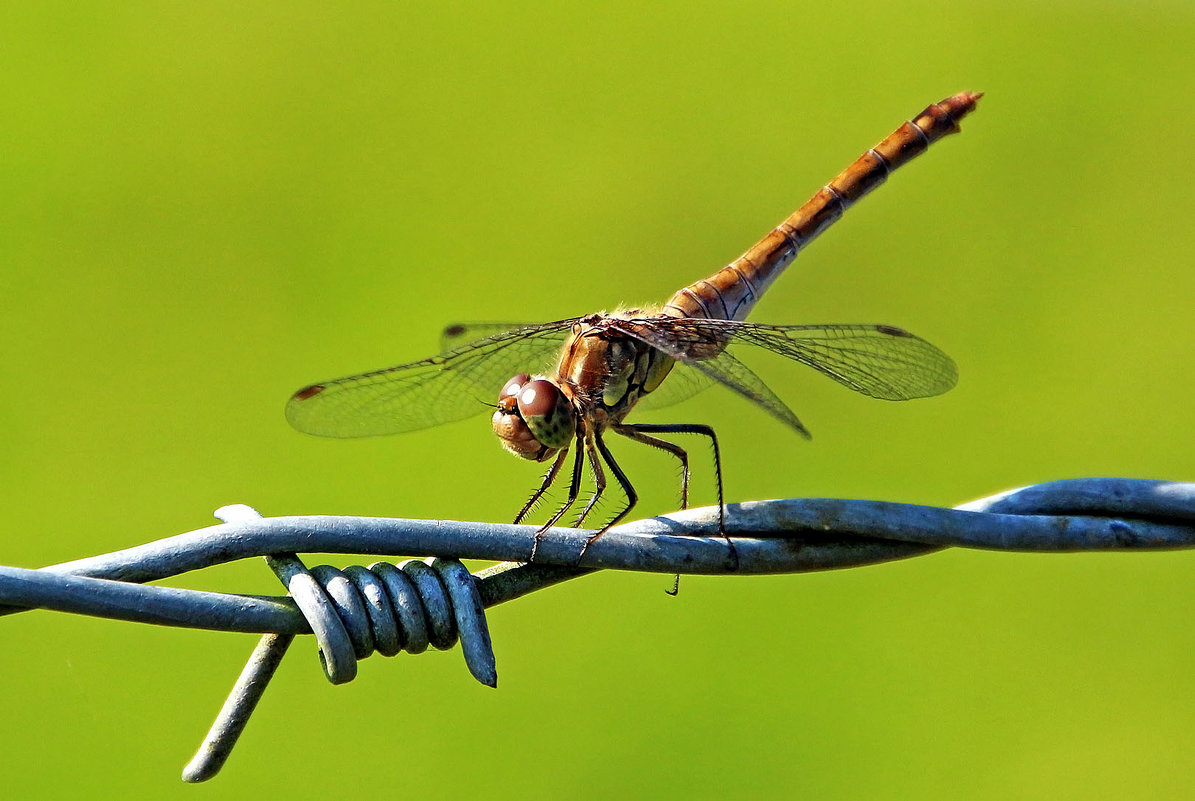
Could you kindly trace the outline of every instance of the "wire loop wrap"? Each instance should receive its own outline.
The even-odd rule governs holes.
[[[321,664],[331,684],[349,683],[357,675],[357,662],[376,652],[392,657],[402,651],[420,654],[430,645],[439,650],[450,650],[462,639],[464,659],[472,675],[487,686],[496,687],[496,666],[483,605],[473,577],[458,560],[432,557],[424,561],[409,559],[397,565],[379,560],[368,567],[354,565],[341,569],[321,564],[308,569],[295,553],[266,555],[266,561],[289,592],[315,635]],[[229,523],[263,520],[259,512],[240,503],[218,509],[215,516]]]
[[[375,652],[390,657],[403,651],[417,655],[431,646],[439,650],[450,650],[461,640],[466,663],[474,677],[488,686],[496,686],[496,671],[484,610],[473,577],[458,560],[432,558],[425,561],[410,559],[396,565],[382,560],[365,567],[355,565],[340,569],[327,565],[317,565],[304,572],[292,571],[287,586],[314,631],[325,673],[333,685],[350,681],[356,676],[356,663]]]

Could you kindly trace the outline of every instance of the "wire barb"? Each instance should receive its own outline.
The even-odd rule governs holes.
[[[295,553],[265,555],[265,560],[287,589],[315,633],[320,661],[331,684],[350,682],[357,674],[357,662],[375,651],[391,657],[403,650],[421,654],[430,644],[441,650],[451,649],[460,638],[466,663],[474,677],[486,686],[497,687],[496,664],[482,602],[471,573],[457,560],[432,558],[425,563],[410,559],[398,565],[378,561],[366,568],[355,565],[341,570],[324,564],[308,569]],[[261,638],[198,752],[183,771],[186,782],[202,782],[214,776],[226,761],[294,636],[267,634]],[[259,521],[263,517],[245,504],[220,508],[215,515],[227,523]]]
[[[592,531],[554,528],[541,543],[535,565],[508,561],[471,575],[456,558],[517,559],[528,553],[538,530],[532,526],[358,517],[262,517],[248,506],[226,506],[216,513],[225,523],[129,549],[36,570],[0,567],[0,615],[41,608],[156,624],[264,634],[198,753],[182,774],[187,782],[205,781],[220,771],[295,634],[314,633],[325,673],[333,684],[353,679],[357,661],[376,651],[387,656],[453,647],[458,640],[471,674],[485,685],[496,686],[496,669],[484,609],[601,568],[707,574],[804,572],[865,565],[923,555],[949,546],[1039,552],[1195,548],[1195,484],[1127,479],[1074,479],[1021,488],[950,509],[872,501],[828,499],[793,499],[730,504],[725,509],[725,534],[733,539],[739,561],[729,562],[718,508],[694,509],[617,526],[593,543],[578,566],[575,556]],[[290,593],[286,598],[213,593],[140,584],[248,556],[263,556]],[[442,557],[342,568],[304,566],[298,552],[381,554],[435,553]]]

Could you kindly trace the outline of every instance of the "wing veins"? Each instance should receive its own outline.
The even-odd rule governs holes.
[[[467,417],[483,410],[487,405],[481,398],[492,391],[496,397],[500,382],[514,373],[539,368],[565,337],[578,318],[572,318],[491,334],[422,360],[319,383],[297,392],[287,404],[287,419],[296,429],[321,436],[342,437],[372,436],[419,429]]]
[[[727,351],[728,346],[737,342],[761,347],[816,370],[855,392],[880,399],[903,400],[939,394],[953,387],[957,380],[957,367],[949,357],[927,341],[893,326],[860,324],[778,326],[715,319],[660,317],[617,320],[619,330],[644,342],[751,399],[787,424],[805,431],[789,408],[752,372]]]

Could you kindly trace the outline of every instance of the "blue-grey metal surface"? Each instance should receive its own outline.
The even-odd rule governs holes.
[[[1195,545],[1195,484],[1127,479],[1073,479],[1026,487],[950,509],[861,500],[801,499],[749,502],[727,506],[726,529],[738,553],[737,567],[718,529],[717,508],[694,509],[612,528],[577,560],[590,531],[554,528],[539,546],[535,565],[507,562],[470,575],[457,559],[520,559],[530,552],[536,527],[480,523],[327,516],[265,518],[239,504],[218,510],[225,523],[124,550],[36,570],[0,566],[0,614],[43,608],[141,622],[265,634],[205,742],[183,775],[188,782],[209,779],[223,764],[295,633],[315,633],[325,671],[334,684],[353,679],[357,661],[376,651],[385,655],[452,647],[459,637],[469,671],[482,683],[496,687],[496,670],[484,608],[601,568],[680,573],[759,573],[804,572],[857,566],[927,554],[948,546],[1042,552],[1189,548]],[[263,556],[289,591],[289,598],[229,595],[140,584],[249,556]],[[305,552],[371,554],[437,554],[426,561],[376,562],[367,567],[306,567],[297,554]]]

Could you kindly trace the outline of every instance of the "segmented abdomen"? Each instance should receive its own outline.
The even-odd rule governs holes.
[[[942,137],[959,131],[958,122],[977,106],[981,93],[963,92],[929,106],[860,157],[795,212],[736,260],[709,277],[679,290],[662,309],[669,315],[737,320],[744,319],[766,289],[806,245],[842,216],[846,209],[884,181],[888,174],[917,156]]]

